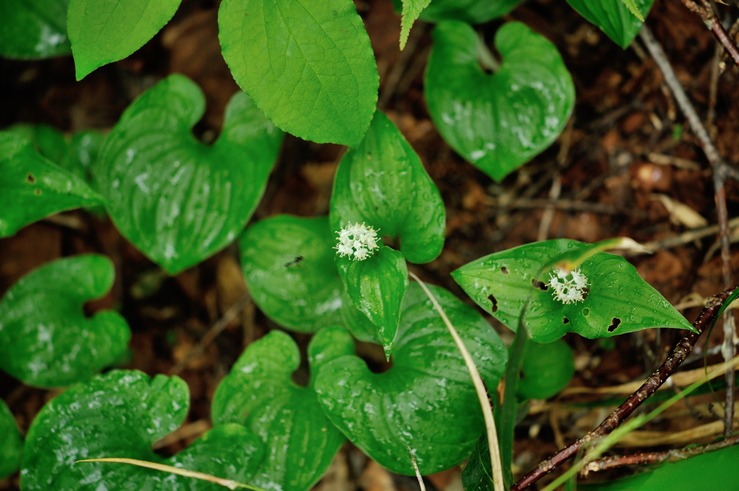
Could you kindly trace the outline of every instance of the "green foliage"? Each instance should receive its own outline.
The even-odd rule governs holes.
[[[392,366],[384,373],[373,373],[361,359],[354,355],[353,341],[343,329],[327,328],[317,334],[310,348],[311,358],[321,355],[327,361],[318,368],[314,385],[321,404],[330,420],[355,444],[381,465],[395,472],[412,475],[411,451],[423,475],[451,467],[468,457],[482,430],[482,416],[469,374],[449,332],[420,287],[412,283],[405,297],[398,334],[392,358]],[[501,340],[480,315],[450,293],[438,287],[431,287],[471,353],[488,387],[495,387],[503,371],[507,354]]]
[[[663,464],[652,470],[627,478],[615,480],[595,485],[579,485],[578,489],[585,491],[628,491],[632,490],[647,491],[660,491],[668,489],[677,491],[701,489],[716,491],[730,491],[734,490],[739,479],[739,468],[736,464],[739,459],[739,446],[734,446],[698,455],[685,460]]]
[[[478,305],[513,330],[517,330],[519,322],[523,322],[531,339],[540,343],[547,343],[559,338],[569,331],[590,338],[604,338],[654,327],[664,327],[693,330],[692,325],[653,288],[640,277],[635,268],[622,257],[600,252],[583,262],[580,269],[589,282],[584,300],[567,304],[556,299],[549,284],[557,259],[573,252],[587,254],[592,246],[572,240],[558,239],[530,244],[489,255],[467,264],[452,273],[453,278]]]
[[[492,0],[488,1],[472,0],[433,0],[429,6],[421,13],[421,19],[433,22],[441,22],[449,20],[457,20],[473,24],[477,24],[484,23],[507,14],[517,6],[523,2],[523,0]]]
[[[574,107],[574,87],[570,76],[555,46],[545,38],[535,33],[523,24],[514,22],[501,27],[495,36],[495,45],[504,60],[493,74],[486,73],[481,66],[479,49],[485,50],[471,26],[457,21],[441,22],[433,31],[433,48],[429,57],[425,80],[427,105],[434,123],[448,144],[468,161],[498,182],[550,145],[562,131]]]
[[[602,0],[595,2],[587,0],[567,0],[570,5],[581,15],[590,22],[598,27],[614,42],[625,49],[629,46],[640,29],[653,4],[654,0]]]
[[[327,217],[305,218],[283,215],[262,220],[248,227],[239,240],[242,267],[252,299],[266,315],[282,326],[300,332],[315,332],[326,325],[341,324],[341,310],[343,305],[342,292],[343,287],[334,264],[334,238],[330,231]]]
[[[572,350],[563,339],[558,339],[551,343],[543,344],[532,342],[527,343],[523,357],[517,389],[517,396],[522,399],[546,399],[555,395],[568,385],[575,372],[574,357]]]
[[[130,338],[130,330],[125,320],[113,311],[102,311],[87,319],[83,311],[85,301],[103,296],[112,287],[114,276],[113,264],[109,259],[98,255],[84,255],[51,262],[29,273],[11,288],[0,302],[0,368],[29,385],[40,387],[56,387],[69,385],[85,378],[116,361],[124,352]]]
[[[43,157],[34,149],[32,144],[22,137],[12,133],[3,131],[0,135],[0,237],[12,236],[22,227],[56,213],[81,207],[100,205],[103,199],[78,176]]]
[[[236,363],[229,374],[219,385],[214,397],[212,411],[214,424],[240,423],[261,439],[270,457],[264,461],[252,483],[266,489],[281,489],[285,491],[298,491],[310,489],[326,471],[345,438],[328,420],[319,406],[315,393],[311,387],[298,387],[291,379],[292,373],[299,367],[300,356],[296,345],[288,335],[278,331],[274,331],[249,346]],[[312,371],[326,361],[316,354],[310,359]]]
[[[71,50],[66,30],[68,0],[1,0],[0,5],[0,56],[9,58],[28,59],[37,59],[46,58],[69,54]]]
[[[402,7],[401,32],[399,41],[400,49],[404,49],[411,29],[414,23],[418,18],[421,13],[431,2],[431,0],[402,0]]]
[[[191,128],[203,114],[204,98],[198,87],[188,79],[179,75],[172,75],[144,93],[127,109],[105,142],[94,171],[99,190],[104,195],[106,208],[120,232],[145,254],[171,274],[175,274],[203,260],[224,247],[240,234],[261,198],[282,140],[282,134],[255,108],[246,95],[238,94],[233,97],[226,111],[223,132],[211,147],[198,142],[191,133]]]
[[[0,440],[0,480],[16,472],[19,468],[23,452],[23,440],[14,417],[7,405],[4,401],[0,399],[0,435],[4,435]]]
[[[152,38],[173,16],[180,4],[180,0],[69,0],[67,27],[75,62],[76,78],[80,80],[99,67],[125,58],[137,50]]]
[[[285,131],[308,140],[355,145],[362,139],[375,111],[379,78],[369,38],[352,0],[223,0],[219,12],[219,35],[223,55],[235,80],[273,122]]]
[[[159,375],[153,378],[137,371],[114,371],[71,388],[48,403],[38,414],[29,430],[22,462],[21,484],[24,491],[59,489],[91,490],[108,489],[139,491],[157,489],[180,490],[216,490],[220,487],[187,478],[126,465],[106,463],[74,463],[81,459],[121,456],[176,466],[248,483],[264,455],[261,443],[239,425],[227,425],[216,427],[189,447],[168,459],[163,459],[151,450],[152,444],[177,428],[188,414],[189,392],[185,383],[179,378]]]

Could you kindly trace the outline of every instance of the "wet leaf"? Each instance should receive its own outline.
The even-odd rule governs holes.
[[[369,125],[376,106],[379,77],[369,38],[352,0],[223,0],[219,10],[219,35],[223,55],[238,85],[252,97],[258,107],[280,128],[304,139],[320,142],[333,142],[352,146],[361,140]]]
[[[528,342],[526,346],[517,388],[517,396],[522,399],[547,399],[557,394],[568,385],[574,374],[574,356],[572,350],[564,340],[558,339],[551,343],[543,344]]]
[[[330,205],[330,218],[332,230],[336,231],[350,223],[365,223],[379,231],[380,236],[399,238],[400,249],[407,260],[413,263],[425,263],[436,259],[444,246],[445,210],[439,191],[425,170],[418,156],[395,126],[382,112],[378,111],[365,137],[358,147],[347,152],[342,159],[336,174]]]
[[[672,463],[666,463],[656,468],[629,478],[614,480],[596,485],[578,484],[578,488],[587,491],[627,491],[636,490],[643,491],[684,490],[703,489],[730,491],[739,479],[739,467],[735,464],[739,458],[739,446],[734,446],[702,454]]]
[[[400,320],[401,307],[408,285],[408,274],[406,262],[401,253],[382,245],[375,255],[364,261],[355,261],[345,258],[337,258],[336,263],[340,276],[345,286],[346,292],[352,304],[369,319],[376,328],[387,357],[391,355],[396,337]]]
[[[70,0],[1,0],[0,5],[0,56],[11,58],[26,59],[40,59],[70,54],[71,50],[67,34],[67,6]]]
[[[353,342],[346,331],[339,328],[327,328],[317,334],[309,347],[310,358],[320,357],[325,363],[318,369],[314,386],[322,406],[330,420],[355,444],[374,460],[395,473],[414,475],[410,452],[415,455],[421,474],[429,474],[455,465],[468,457],[483,429],[482,413],[469,374],[448,330],[419,286],[415,283],[410,286],[405,298],[398,336],[392,358],[392,366],[382,373],[372,373],[363,360],[354,355]],[[450,293],[438,287],[431,287],[471,353],[488,388],[495,387],[503,371],[507,356],[506,348],[495,332],[475,310],[464,304]]]
[[[486,73],[481,66],[480,50],[485,50],[470,25],[455,21],[441,22],[433,31],[433,48],[430,55],[425,79],[427,104],[434,123],[447,143],[464,158],[494,179],[499,181],[548,147],[562,131],[572,111],[574,103],[574,88],[572,80],[555,46],[544,37],[535,33],[523,24],[514,22],[503,25],[496,34],[495,45],[504,60],[493,74]]]
[[[24,444],[16,421],[10,410],[4,401],[0,398],[0,435],[4,435],[0,440],[0,480],[15,473],[19,468],[22,456]]]
[[[58,166],[40,155],[25,138],[9,132],[0,132],[0,237],[7,237],[15,234],[20,228],[53,214],[82,207],[100,205],[103,199],[81,179],[69,171]]]
[[[282,135],[253,105],[245,95],[240,93],[232,98],[226,111],[223,131],[216,142],[209,146],[196,141],[191,132],[192,127],[202,115],[204,108],[203,94],[193,82],[181,75],[172,75],[144,93],[127,109],[105,142],[94,171],[99,190],[105,196],[107,209],[118,230],[141,251],[172,275],[198,263],[223,248],[240,234],[261,198],[280,146]]]
[[[299,368],[300,356],[296,343],[287,335],[278,331],[272,331],[263,338],[249,346],[217,388],[213,402],[212,415],[216,425],[231,422],[243,425],[260,438],[268,450],[269,459],[266,459],[252,483],[267,489],[281,489],[285,491],[303,491],[311,488],[324,474],[345,438],[327,419],[318,403],[315,393],[311,387],[300,387],[292,381],[292,374]],[[311,360],[311,365],[320,364],[321,360]]]
[[[584,0],[567,0],[571,7],[590,22],[598,27],[614,42],[625,49],[629,46],[640,29],[653,4],[654,0],[602,0],[595,2]],[[642,17],[641,19],[631,10],[634,6]],[[630,6],[626,3],[633,4]]]
[[[68,19],[67,27],[75,62],[76,76],[78,81],[101,66],[127,57],[147,43],[173,16],[180,4],[180,0],[69,0]]]
[[[334,238],[330,231],[327,217],[309,218],[281,215],[268,218],[249,226],[239,240],[242,267],[251,296],[257,306],[270,318],[284,327],[301,332],[314,332],[327,325],[341,324],[342,292],[343,287],[334,263]]]
[[[89,300],[103,296],[113,285],[114,271],[112,262],[102,255],[81,255],[48,263],[26,275],[9,290],[0,302],[0,368],[28,385],[39,387],[56,387],[69,385],[86,378],[117,360],[126,350],[130,337],[130,330],[126,322],[117,312],[101,311],[89,318],[84,315],[83,305]]]
[[[91,490],[108,489],[135,491],[158,489],[177,490],[216,490],[221,488],[209,483],[128,465],[108,463],[74,463],[82,458],[125,457],[172,465],[248,483],[262,459],[263,453],[260,442],[239,425],[227,425],[215,428],[186,449],[166,460],[152,451],[152,444],[174,430],[184,421],[189,409],[189,390],[180,378],[159,375],[153,378],[136,371],[113,371],[71,388],[46,404],[35,418],[29,430],[22,463],[21,486],[27,491],[58,489]]]
[[[434,22],[440,22],[452,20],[457,20],[473,24],[481,24],[502,16],[508,13],[524,1],[522,0],[494,0],[490,1],[470,0],[433,0],[429,6],[422,12],[420,18],[423,20]]]
[[[604,338],[654,327],[661,327],[693,330],[692,325],[653,288],[641,278],[634,267],[622,257],[603,252],[590,255],[593,246],[568,239],[559,239],[529,244],[486,256],[465,265],[452,273],[453,278],[477,304],[512,330],[517,330],[521,315],[531,339],[540,343],[552,342],[568,332],[574,332],[588,338]],[[555,272],[552,266],[566,259],[571,260],[574,253],[588,257],[578,269],[588,280],[583,301],[566,304],[556,299],[548,283]]]

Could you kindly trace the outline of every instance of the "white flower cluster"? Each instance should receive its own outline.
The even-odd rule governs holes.
[[[587,277],[578,269],[568,272],[557,268],[553,273],[550,273],[547,285],[552,289],[552,294],[554,298],[564,304],[569,304],[581,302],[585,299],[586,291],[588,284]]]
[[[379,247],[377,243],[378,239],[377,235],[377,231],[363,223],[359,224],[358,223],[352,224],[351,222],[337,232],[338,238],[338,242],[335,248],[340,257],[348,256],[350,260],[362,261],[372,256]]]

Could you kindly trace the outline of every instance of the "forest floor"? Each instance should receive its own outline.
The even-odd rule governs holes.
[[[590,242],[625,235],[654,249],[654,254],[629,258],[642,276],[693,321],[704,298],[725,289],[717,228],[718,221],[711,168],[661,73],[639,39],[623,51],[559,0],[532,0],[513,11],[505,20],[521,20],[556,44],[575,81],[577,100],[571,121],[556,143],[498,185],[461,159],[443,141],[431,123],[423,96],[423,73],[430,45],[431,24],[418,23],[404,52],[398,50],[399,18],[388,1],[357,2],[373,43],[380,72],[380,106],[399,126],[439,188],[447,210],[446,244],[442,255],[431,264],[411,268],[421,277],[465,297],[448,273],[485,254],[543,239],[564,237]],[[127,368],[181,376],[190,386],[192,404],[188,421],[168,445],[167,453],[183,447],[209,427],[210,401],[217,385],[246,345],[276,327],[250,302],[233,246],[175,277],[167,277],[120,236],[110,222],[75,211],[26,227],[13,238],[0,240],[0,295],[28,271],[56,258],[86,252],[104,253],[115,261],[119,275],[111,295],[89,305],[90,309],[119,307],[134,331]],[[98,70],[81,82],[75,82],[72,58],[30,62],[0,60],[0,128],[19,122],[48,124],[65,131],[111,128],[124,109],[138,94],[171,72],[183,73],[197,82],[206,93],[208,108],[196,131],[201,139],[211,142],[219,130],[226,102],[237,89],[219,53],[215,1],[185,1],[170,25],[129,59]],[[555,399],[533,403],[516,436],[516,470],[525,471],[593,426],[629,391],[621,386],[642,379],[661,362],[680,332],[651,330],[600,342],[566,336],[576,355],[577,374],[567,389]],[[717,49],[715,40],[699,18],[680,2],[657,0],[647,21],[723,158],[732,165],[739,161],[739,72]],[[313,216],[327,214],[332,179],[343,147],[313,144],[289,136],[253,221],[280,213]],[[646,428],[650,433],[634,432],[617,452],[678,447],[709,440],[722,432],[720,398],[678,404]],[[324,491],[418,489],[414,479],[391,475],[346,443],[318,488]],[[9,405],[24,433],[41,406],[57,392],[29,388],[0,372],[0,395]],[[431,489],[461,489],[459,468],[430,477],[426,482]],[[701,368],[705,349],[714,354],[722,339],[720,326],[684,367]],[[739,187],[730,179],[725,187],[729,219],[739,215]],[[482,30],[489,40],[502,21],[494,21]],[[730,254],[731,271],[739,271],[739,250]],[[17,477],[0,482],[0,487],[17,487]],[[708,364],[721,361],[715,354],[708,357]],[[295,335],[305,345],[308,336]]]

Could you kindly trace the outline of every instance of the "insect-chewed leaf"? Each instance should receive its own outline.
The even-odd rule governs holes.
[[[691,324],[665,300],[663,296],[641,278],[634,267],[622,257],[603,252],[591,256],[580,265],[579,272],[586,278],[587,284],[582,297],[565,304],[549,284],[556,272],[552,267],[563,257],[572,258],[573,252],[589,256],[591,245],[567,239],[558,239],[525,245],[486,256],[463,266],[452,273],[453,278],[478,305],[515,331],[523,321],[530,336],[534,341],[545,343],[558,339],[568,332],[574,332],[588,338],[603,338],[654,327],[662,327],[694,330]]]

